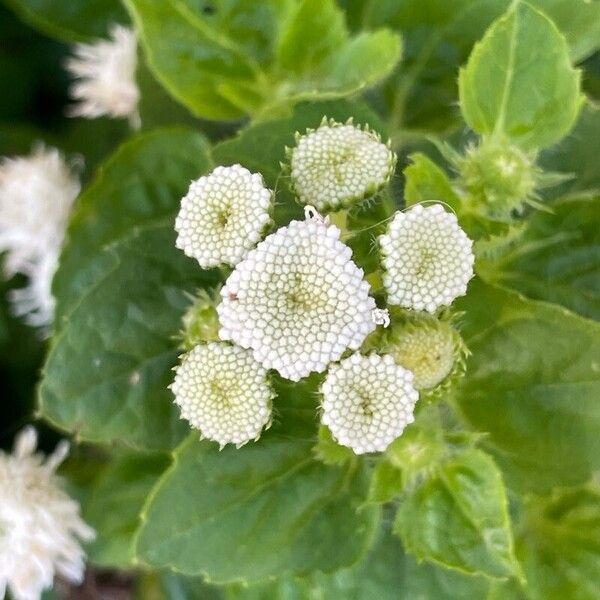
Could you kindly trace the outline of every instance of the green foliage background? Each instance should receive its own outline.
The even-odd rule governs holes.
[[[6,43],[0,51],[0,80],[10,92],[0,107],[0,154],[25,153],[36,138],[85,158],[84,189],[74,209],[53,290],[58,302],[54,334],[47,345],[9,315],[3,293],[19,281],[3,283],[0,311],[0,365],[4,386],[1,433],[4,446],[32,415],[61,433],[81,442],[64,472],[99,537],[88,549],[93,565],[136,571],[138,597],[254,599],[474,599],[591,600],[600,597],[600,226],[600,170],[597,163],[600,80],[600,3],[583,0],[379,0],[124,0],[5,0],[0,23]],[[173,220],[189,182],[218,165],[237,163],[260,173],[277,193],[275,221],[282,225],[301,212],[286,184],[281,164],[296,132],[317,126],[323,116],[370,125],[391,141],[400,158],[396,176],[377,205],[350,215],[350,227],[374,226],[395,209],[435,198],[452,207],[477,245],[477,276],[458,305],[461,332],[470,351],[466,375],[437,402],[421,403],[416,421],[381,457],[355,458],[318,430],[317,375],[296,384],[277,379],[276,423],[258,442],[238,450],[200,441],[180,419],[167,388],[179,350],[176,337],[191,293],[217,284],[220,273],[202,270],[174,247]],[[122,122],[65,120],[66,78],[61,68],[69,44],[103,35],[111,22],[134,23],[140,34],[141,131],[134,134]],[[452,161],[481,136],[528,151],[544,171],[570,174],[539,194],[545,210],[527,209],[522,219],[494,219],[469,196]],[[352,239],[355,258],[370,274],[378,266],[368,233]],[[35,409],[32,390],[40,378]]]

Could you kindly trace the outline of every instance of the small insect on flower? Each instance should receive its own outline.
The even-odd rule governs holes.
[[[222,340],[231,340],[245,348],[251,348],[256,360],[266,368],[277,370],[283,377],[296,381],[314,372],[322,372],[331,361],[338,360],[346,348],[357,349],[369,333],[375,329],[372,312],[375,308],[374,300],[369,296],[369,285],[363,278],[363,271],[354,264],[351,249],[340,241],[340,229],[331,225],[311,208],[307,206],[307,220],[293,222],[265,238],[233,271],[221,291],[222,302],[217,306],[221,328],[219,334]]]
[[[366,356],[356,353],[331,367],[322,386],[322,422],[329,427],[332,434],[339,444],[349,447],[357,454],[385,451],[388,445],[401,435],[405,427],[414,420],[413,415],[414,407],[418,399],[418,393],[413,386],[413,373],[396,364],[391,356],[372,354]]]
[[[473,274],[474,255],[471,241],[460,227],[454,214],[445,211],[441,205],[435,204],[431,206],[416,205],[405,212],[397,212],[391,222],[387,233],[379,238],[382,254],[382,261],[384,269],[384,285],[388,293],[388,300],[390,304],[418,310],[425,310],[432,313],[442,306],[450,304],[454,299],[466,293],[467,285]]]
[[[50,291],[52,279],[58,264],[58,257],[65,233],[66,226],[73,203],[80,190],[79,180],[57,149],[47,148],[39,144],[29,156],[3,159],[0,165],[0,253],[5,253],[3,265],[5,276],[10,277],[17,273],[23,274],[29,278],[29,285],[22,289],[14,290],[11,298],[15,312],[20,315],[25,315],[31,325],[48,325],[52,320],[54,304]]]
[[[270,425],[271,419],[273,391],[267,376],[267,370],[256,362],[248,350],[222,342],[211,342],[207,344],[201,344],[182,356],[180,365],[176,367],[176,376],[171,388],[183,417],[206,438],[218,442],[221,447],[231,442],[239,447],[252,440],[258,439],[263,428]]]
[[[70,86],[70,95],[77,103],[70,108],[69,115],[90,118],[96,118],[104,115],[116,118],[128,118],[133,127],[139,127],[138,105],[140,94],[135,78],[137,62],[137,42],[135,30],[119,25],[113,25],[110,31],[111,40],[101,39],[92,44],[75,44],[72,57],[65,62],[65,67],[76,81]]]
[[[201,267],[208,268],[223,265],[236,265],[262,237],[271,222],[270,213],[274,193],[265,187],[261,175],[252,173],[240,165],[226,167],[220,166],[207,176],[201,177],[192,183],[187,194],[182,200],[175,226],[178,236],[176,245],[189,256],[197,259]]]
[[[85,565],[81,541],[93,540],[94,532],[79,516],[79,504],[64,492],[55,470],[68,454],[68,443],[62,442],[51,456],[46,459],[40,454],[35,454],[37,436],[34,428],[28,427],[18,435],[13,454],[8,455],[0,451],[0,569],[0,598],[8,590],[15,600],[39,600],[44,590],[52,586],[55,574],[75,584],[82,582]]]
[[[319,128],[297,136],[296,147],[290,150],[291,178],[294,191],[301,203],[314,205],[318,210],[334,210],[352,205],[372,195],[387,184],[394,170],[397,157],[387,144],[382,143],[379,135],[366,127],[362,128],[353,124],[351,120],[343,124],[324,118]]]

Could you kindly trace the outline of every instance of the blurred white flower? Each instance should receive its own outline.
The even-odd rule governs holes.
[[[378,134],[367,127],[363,128],[354,125],[351,120],[343,124],[324,118],[318,129],[308,131],[303,135],[296,134],[296,147],[290,150],[291,180],[295,192],[302,204],[312,204],[319,210],[334,210],[351,205],[373,194],[387,184],[394,170],[396,157],[389,145],[382,143]]]
[[[38,145],[30,155],[24,157],[4,158],[0,164],[0,253],[4,253],[3,268],[7,278],[19,273],[28,277],[29,283],[26,288],[13,291],[12,297],[15,313],[26,316],[31,325],[47,325],[52,321],[54,302],[50,292],[51,282],[57,267],[59,254],[72,205],[80,190],[80,182],[57,149]]]
[[[267,370],[254,360],[251,351],[222,342],[211,342],[207,344],[200,344],[182,356],[180,365],[176,367],[176,376],[171,388],[183,417],[206,438],[218,442],[221,447],[231,442],[239,447],[252,440],[258,439],[263,428],[271,422],[271,401],[274,393],[267,377]]]
[[[322,387],[322,422],[327,425],[338,443],[351,448],[357,454],[384,451],[390,443],[400,436],[406,426],[414,420],[413,413],[415,404],[418,399],[418,393],[413,386],[413,373],[396,364],[391,356],[373,354],[366,356],[356,353],[330,368]]]
[[[37,442],[37,436],[34,428],[28,427],[17,436],[13,455],[0,453],[0,598],[8,590],[15,600],[38,600],[44,590],[52,586],[55,574],[73,583],[82,582],[85,566],[81,541],[93,540],[94,532],[79,516],[79,505],[62,490],[60,480],[54,472],[68,454],[68,443],[62,442],[46,460],[42,454],[34,454]]]
[[[445,211],[439,203],[431,206],[416,205],[404,212],[397,212],[390,224],[387,234],[381,236],[379,240],[382,252],[382,261],[384,269],[384,285],[388,293],[388,299],[390,304],[434,313],[439,307],[450,304],[457,297],[465,294],[468,282],[473,276],[474,255],[471,241],[460,227],[454,214]]]
[[[357,349],[369,333],[375,329],[372,312],[375,308],[374,300],[369,296],[369,285],[363,278],[363,271],[354,264],[351,249],[339,241],[340,229],[329,224],[312,209],[307,211],[307,221],[294,221],[265,238],[232,272],[221,291],[222,302],[217,306],[221,328],[219,332],[221,339],[233,341],[243,347],[252,349],[256,360],[267,368],[274,368],[285,378],[296,381],[312,372],[323,372],[331,361],[338,360],[346,348]]]
[[[260,239],[271,220],[269,214],[273,193],[265,187],[262,176],[252,173],[240,165],[226,167],[220,166],[207,176],[201,177],[192,183],[187,194],[182,200],[180,210],[176,219],[175,228],[178,233],[176,244],[187,255],[197,259],[201,267],[208,268],[223,265],[236,265]]]
[[[110,31],[111,40],[100,39],[91,44],[80,43],[74,46],[73,55],[65,63],[66,68],[76,81],[70,86],[70,95],[77,103],[71,107],[69,115],[90,118],[96,118],[105,115],[118,118],[128,118],[134,127],[139,127],[138,103],[140,94],[135,78],[137,62],[137,38],[134,30],[120,25],[113,25]]]

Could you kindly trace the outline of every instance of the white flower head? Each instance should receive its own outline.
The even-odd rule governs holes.
[[[201,177],[192,183],[187,194],[182,200],[180,210],[176,219],[175,227],[178,234],[176,245],[189,256],[197,259],[201,267],[208,268],[223,265],[235,265],[256,245],[271,222],[270,213],[273,195],[272,191],[266,188],[261,175],[252,173],[237,163],[235,166],[218,167],[209,175]]]
[[[96,118],[104,115],[117,118],[128,118],[135,127],[139,126],[138,104],[140,94],[135,78],[137,62],[137,41],[135,31],[122,25],[113,25],[110,31],[111,40],[101,39],[91,44],[76,44],[72,56],[66,62],[66,68],[76,81],[70,86],[70,95],[77,103],[71,107],[69,115],[89,118]]]
[[[48,325],[52,318],[54,302],[50,292],[51,281],[58,265],[58,257],[63,240],[68,219],[73,203],[80,190],[80,182],[58,150],[38,145],[29,156],[4,159],[0,165],[0,253],[5,253],[3,265],[6,276],[10,277],[17,273],[25,274],[29,279],[29,285],[21,290],[15,290],[12,295],[16,314],[25,314],[32,325]]]
[[[256,362],[248,350],[222,342],[211,342],[207,344],[201,344],[182,356],[181,363],[176,369],[176,376],[171,388],[183,417],[206,438],[218,442],[221,447],[229,443],[240,446],[259,437],[263,428],[270,425],[271,419],[273,391],[268,379],[266,369]]]
[[[303,135],[297,135],[296,146],[290,151],[291,179],[294,190],[301,203],[314,205],[318,210],[334,210],[352,205],[372,195],[387,184],[394,170],[396,157],[389,145],[381,142],[380,136],[367,127],[363,128],[352,124],[351,120],[343,124],[325,118],[317,130],[309,130]]]
[[[413,373],[396,364],[391,356],[372,354],[366,356],[356,353],[331,367],[322,386],[322,422],[329,427],[332,434],[339,444],[349,447],[357,454],[385,451],[388,445],[401,435],[405,427],[414,420],[413,413],[415,404],[418,399],[418,393],[413,386]]]
[[[62,442],[48,459],[36,453],[37,436],[34,428],[28,427],[17,437],[13,455],[0,452],[0,565],[0,597],[8,589],[15,600],[39,600],[44,589],[51,588],[55,574],[73,583],[80,583],[85,569],[85,555],[81,547],[81,541],[93,540],[94,532],[80,517],[78,503],[64,492],[55,471],[68,452],[68,443]]]
[[[382,261],[384,269],[384,285],[388,293],[389,303],[412,309],[434,312],[440,307],[449,304],[456,298],[466,293],[467,285],[473,274],[474,255],[471,241],[460,227],[454,214],[445,211],[439,203],[429,206],[417,205],[404,212],[397,212],[389,226],[388,232],[379,238],[382,254]]]
[[[323,372],[330,362],[337,360],[347,348],[357,349],[369,333],[375,329],[372,316],[375,304],[369,293],[369,285],[363,278],[363,271],[353,263],[351,250],[339,240],[340,230],[316,214],[304,221],[294,221],[265,238],[233,271],[221,291],[222,302],[217,306],[221,328],[219,334],[222,339],[231,340],[243,347],[252,349],[256,360],[267,368],[275,369],[285,378],[296,381],[314,372]]]

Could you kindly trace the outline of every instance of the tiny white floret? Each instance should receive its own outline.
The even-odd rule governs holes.
[[[181,415],[206,438],[218,442],[221,447],[229,443],[240,446],[252,440],[258,439],[263,428],[270,426],[273,391],[267,376],[267,370],[258,364],[247,349],[221,342],[211,342],[206,344],[200,344],[182,356],[181,362],[176,368],[176,376],[171,387],[176,403],[181,409]]]
[[[221,291],[222,302],[217,306],[221,328],[219,332],[221,339],[231,340],[245,348],[251,348],[257,361],[267,368],[276,370],[285,378],[296,381],[314,372],[323,372],[331,361],[338,360],[346,349],[358,349],[368,334],[376,328],[371,315],[376,303],[369,295],[369,284],[363,279],[364,273],[352,262],[352,250],[340,241],[340,230],[312,213],[306,221],[294,221],[265,238],[232,272]]]
[[[135,78],[137,62],[137,43],[136,34],[133,29],[119,25],[113,25],[110,30],[111,40],[102,39],[90,44],[82,43],[75,45],[72,56],[66,62],[65,67],[75,80],[70,89],[70,95],[76,102],[69,111],[70,116],[79,116],[87,118],[106,116],[117,118],[128,118],[135,127],[139,126],[138,105],[140,94]]]
[[[270,213],[273,195],[272,191],[266,188],[260,174],[252,173],[240,165],[236,164],[232,166],[218,167],[209,175],[201,177],[192,183],[187,194],[182,200],[175,227],[178,234],[176,245],[188,255],[197,259],[201,267],[208,268],[223,265],[236,265],[260,240],[265,230],[271,222]]]
[[[469,280],[473,277],[474,256],[471,241],[460,227],[454,214],[447,212],[439,203],[429,206],[417,205],[404,212],[397,212],[389,226],[388,232],[379,238],[384,270],[384,283],[390,304],[434,313],[441,306],[449,305],[456,298],[465,294]]]
[[[11,298],[15,312],[20,315],[26,315],[28,322],[33,325],[47,325],[52,321],[54,302],[50,290],[72,205],[80,190],[79,179],[56,148],[46,148],[41,144],[35,147],[31,155],[12,158],[4,158],[0,164],[0,253],[4,253],[3,268],[6,277],[11,277],[19,272],[29,278],[27,287],[13,291]]]
[[[369,129],[356,126],[350,121],[344,124],[324,119],[319,128],[297,137],[296,147],[291,150],[291,182],[300,202],[304,204],[312,204],[319,210],[334,210],[351,205],[373,194],[387,184],[394,170],[396,159],[395,155],[388,145],[381,142],[379,135]]]
[[[339,444],[349,447],[357,454],[383,451],[397,438],[401,435],[405,427],[414,420],[413,413],[419,395],[413,386],[413,373],[396,364],[391,356],[373,354],[366,356],[356,353],[331,367],[322,386],[322,422],[329,427],[332,434]]]
[[[77,585],[82,581],[85,568],[85,556],[80,543],[94,538],[94,532],[80,517],[79,504],[63,491],[60,479],[54,471],[67,455],[69,446],[66,442],[61,442],[53,454],[46,459],[40,454],[36,454],[37,436],[34,428],[28,427],[17,436],[13,455],[0,452],[0,560],[0,598],[8,590],[15,600],[39,600],[44,590],[52,587],[55,574]]]

